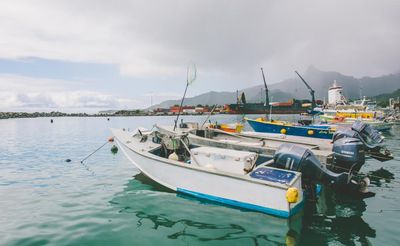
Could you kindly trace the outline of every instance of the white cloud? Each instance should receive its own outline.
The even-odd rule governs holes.
[[[133,109],[137,107],[138,101],[131,99],[117,97],[113,95],[102,94],[97,92],[87,91],[73,91],[69,92],[56,92],[34,93],[22,93],[0,92],[0,99],[2,102],[0,105],[0,111],[46,111],[79,112],[83,111],[86,112],[96,112],[103,109]]]
[[[89,0],[83,1],[57,0],[30,0],[24,1],[2,0],[0,6],[0,56],[10,58],[32,56],[63,60],[112,63],[120,65],[121,73],[136,77],[179,75],[189,61],[196,61],[205,73],[220,71],[239,73],[265,64],[269,65],[268,69],[281,78],[292,74],[292,67],[304,68],[312,64],[327,70],[339,70],[347,74],[366,75],[373,75],[398,71],[400,31],[398,27],[400,6],[400,1],[384,1],[358,0],[350,2],[345,0],[333,1],[208,1],[126,1],[122,0],[116,1]]]
[[[184,81],[186,66],[191,61],[196,62],[199,72],[199,83],[195,84],[189,94],[213,90],[234,90],[261,83],[259,67],[264,66],[270,84],[293,75],[293,70],[301,71],[312,64],[323,70],[332,70],[355,76],[370,75],[374,76],[399,71],[400,53],[398,46],[400,42],[400,1],[348,0],[323,1],[317,0],[293,1],[277,0],[265,1],[261,0],[239,1],[223,0],[219,1],[205,0],[201,1],[179,0],[166,1],[98,0],[18,0],[1,0],[0,5],[0,58],[12,59],[24,57],[36,57],[65,61],[116,64],[121,74],[138,80],[131,82],[140,85],[142,77],[155,89],[145,91],[173,91],[180,95],[182,88],[175,85],[166,85],[165,81]],[[150,99],[136,90],[135,100],[118,98],[116,93],[99,92],[95,86],[83,86],[81,81],[41,80],[26,78],[13,79],[13,84],[2,83],[2,106],[35,104],[66,107],[85,106],[89,107],[118,105],[129,107],[136,99],[138,107],[150,106]],[[172,98],[172,96],[155,96],[155,101]],[[119,85],[121,92],[125,88]]]
[[[81,90],[75,90],[68,87],[72,84],[81,82],[70,81],[35,78],[13,75],[0,75],[0,85],[3,89],[0,93],[0,111],[52,111],[57,110],[66,111],[88,111],[95,112],[100,109],[133,109],[142,106],[138,100],[127,98],[122,98],[118,96],[95,91]]]

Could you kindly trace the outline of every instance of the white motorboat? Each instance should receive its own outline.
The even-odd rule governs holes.
[[[272,157],[280,146],[285,143],[295,144],[310,149],[321,162],[325,164],[331,164],[333,160],[332,141],[324,139],[320,139],[317,141],[303,137],[289,136],[282,134],[275,134],[251,132],[247,132],[233,133],[213,128],[207,128],[207,127],[200,129],[196,123],[185,123],[187,127],[185,128],[179,127],[175,129],[175,132],[188,135],[189,140],[194,144],[204,146],[210,146],[228,149],[252,151],[260,154],[264,154]],[[172,134],[174,131],[172,126],[160,126],[156,125],[155,127],[161,132]]]
[[[131,132],[115,129],[111,129],[117,143],[127,158],[139,168],[142,173],[158,183],[172,190],[190,195],[201,199],[205,199],[233,206],[265,213],[285,218],[289,217],[300,211],[303,203],[303,196],[301,176],[299,172],[272,167],[273,160],[259,155],[253,152],[223,149],[212,147],[200,147],[190,145],[185,135],[165,135],[155,131],[141,131]]]

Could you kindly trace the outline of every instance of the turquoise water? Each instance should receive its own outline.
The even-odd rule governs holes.
[[[7,245],[278,245],[292,244],[305,245],[400,245],[398,236],[400,221],[400,162],[396,160],[382,163],[369,159],[362,170],[371,171],[384,167],[395,175],[393,180],[374,182],[370,190],[377,193],[376,197],[361,201],[333,194],[330,190],[324,190],[316,206],[309,203],[301,213],[290,220],[286,220],[263,214],[220,205],[169,192],[141,175],[137,169],[120,152],[115,155],[110,153],[111,144],[106,146],[81,165],[80,160],[105,142],[110,134],[109,127],[134,128],[140,126],[151,127],[154,123],[171,124],[173,117],[127,117],[123,118],[111,118],[109,122],[104,118],[55,118],[52,125],[49,118],[0,120],[0,245]],[[386,137],[387,143],[396,156],[400,157],[400,127],[396,126]],[[234,120],[236,116],[221,116],[215,118],[220,122]],[[203,121],[203,116],[186,118],[187,120]],[[72,159],[70,163],[64,162],[67,158]]]

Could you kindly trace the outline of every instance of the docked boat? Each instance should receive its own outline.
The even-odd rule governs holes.
[[[362,99],[350,104],[347,99],[342,95],[343,88],[334,81],[333,85],[329,88],[328,95],[328,103],[325,109],[322,110],[323,115],[320,115],[321,120],[331,123],[335,124],[341,127],[344,126],[348,126],[352,124],[356,121],[362,121],[370,125],[377,130],[382,131],[387,131],[391,129],[393,125],[393,121],[385,120],[385,114],[382,110],[377,110],[376,106],[376,102],[371,102],[365,96]]]
[[[310,100],[304,100],[292,99],[286,102],[272,102],[267,105],[265,102],[254,103],[244,102],[240,102],[232,104],[228,104],[224,105],[224,112],[230,114],[262,114],[270,110],[270,107],[274,107],[273,108],[272,114],[295,114],[306,113],[310,108]]]
[[[254,152],[272,157],[281,145],[285,143],[295,144],[312,150],[315,155],[321,163],[328,164],[332,163],[333,157],[332,147],[333,145],[331,140],[320,139],[317,141],[307,141],[310,139],[280,134],[268,134],[252,132],[246,132],[234,133],[225,131],[214,127],[214,124],[204,125],[204,127],[200,128],[197,123],[184,123],[174,130],[178,133],[187,135],[191,143],[201,146],[211,146],[226,149],[242,150]],[[162,126],[156,125],[155,128],[159,131],[166,134],[174,134],[173,126]]]
[[[223,131],[233,133],[240,133],[245,125],[238,123],[224,123],[220,124],[214,123],[216,124],[210,123],[212,124],[208,124],[208,126],[209,128],[220,129]]]
[[[336,132],[336,128],[329,125],[324,124],[318,125],[305,125],[295,124],[290,122],[269,120],[269,122],[263,118],[258,118],[254,120],[253,119],[245,118],[248,123],[253,129],[254,131],[259,132],[271,133],[282,134],[297,136],[316,138],[325,139],[332,139],[334,133]]]
[[[186,134],[168,134],[157,131],[150,131],[138,130],[134,132],[112,129],[116,141],[128,159],[138,167],[142,173],[158,183],[177,192],[237,207],[261,212],[285,218],[289,217],[300,211],[304,200],[303,189],[310,187],[315,187],[315,183],[322,183],[358,196],[367,197],[374,195],[366,190],[367,182],[355,178],[355,174],[351,172],[344,172],[336,173],[328,170],[326,166],[321,164],[309,149],[291,144],[283,144],[272,157],[249,151],[242,151],[230,149],[223,149],[210,146],[200,146],[191,144]],[[312,189],[308,192],[314,194]]]
[[[182,123],[174,130],[172,126],[161,126],[155,125],[156,129],[167,134],[172,134],[175,132],[182,134],[187,134],[189,139],[193,144],[205,146],[212,146],[226,149],[245,150],[267,155],[272,157],[280,146],[285,143],[295,144],[309,149],[313,152],[320,162],[329,166],[333,166],[334,155],[339,154],[345,148],[349,151],[349,146],[346,147],[346,143],[337,140],[344,138],[354,138],[353,144],[357,141],[361,144],[367,157],[371,157],[381,161],[385,161],[393,159],[392,153],[386,149],[383,136],[369,125],[363,122],[355,122],[349,129],[336,131],[332,139],[324,139],[286,135],[282,134],[265,133],[245,131],[238,133],[230,133],[217,128],[211,127],[207,124],[201,127],[196,123]],[[351,163],[348,163],[347,168],[351,168]],[[354,153],[356,149],[350,150]]]
[[[134,133],[122,130],[112,129],[113,134],[117,143],[127,158],[137,166],[143,174],[160,184],[174,191],[190,195],[201,199],[205,199],[233,206],[265,213],[281,217],[288,218],[299,211],[303,203],[303,195],[301,179],[301,173],[299,172],[271,167],[271,158],[262,157],[255,153],[245,151],[229,150],[222,151],[218,148],[208,147],[198,147],[192,146],[184,135],[165,135],[155,131],[138,131]]]
[[[379,120],[371,118],[357,118],[349,117],[337,116],[332,116],[324,114],[324,115],[319,116],[322,120],[328,122],[326,123],[334,124],[339,127],[347,127],[353,124],[357,121],[361,121],[366,123],[373,127],[375,129],[379,131],[387,131],[391,130],[391,129],[395,123],[394,121],[386,120]]]

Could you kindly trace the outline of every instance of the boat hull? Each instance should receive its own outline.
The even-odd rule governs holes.
[[[381,121],[370,119],[366,119],[346,118],[338,118],[334,116],[322,115],[321,114],[320,118],[328,122],[334,123],[340,127],[346,127],[350,126],[355,122],[360,120],[368,124],[378,131],[387,131],[391,130],[391,129],[395,123],[393,122],[389,122]]]
[[[247,119],[247,121],[254,131],[259,132],[271,133],[275,133],[282,134],[284,131],[284,134],[289,135],[305,137],[317,138],[328,139],[332,139],[334,131],[325,128],[308,126],[292,126],[279,124],[275,124],[268,122]]]
[[[301,209],[303,202],[303,197],[302,192],[299,192],[299,198],[297,203],[288,203],[286,199],[286,192],[289,187],[285,185],[281,185],[271,186],[261,182],[249,182],[249,178],[245,179],[233,176],[195,168],[190,164],[171,163],[171,161],[157,156],[150,157],[144,153],[149,152],[145,149],[137,151],[126,144],[126,139],[119,137],[117,132],[113,132],[117,143],[127,158],[139,168],[141,172],[158,183],[172,190],[199,198],[213,201],[245,209],[252,210],[285,218],[292,216]],[[300,191],[302,190],[300,175],[291,187],[295,187]]]
[[[231,114],[264,114],[269,111],[272,114],[295,114],[306,113],[311,107],[302,107],[303,104],[310,101],[298,100],[295,99],[287,102],[274,103],[271,107],[271,105],[265,105],[265,103],[249,103],[229,104],[225,105],[225,112]],[[271,109],[272,106],[272,111]]]

